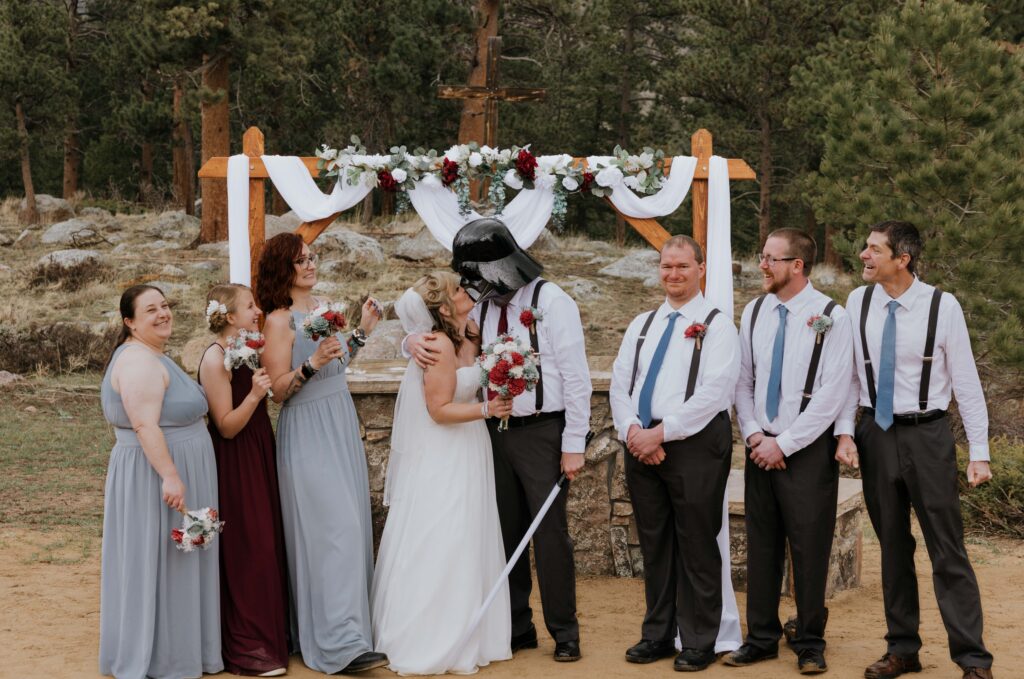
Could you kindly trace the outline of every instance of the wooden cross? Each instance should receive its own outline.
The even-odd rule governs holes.
[[[252,282],[256,281],[256,267],[265,242],[265,211],[264,184],[269,175],[261,158],[264,151],[264,135],[257,127],[250,127],[243,136],[243,153],[250,157],[249,202],[249,227]],[[691,137],[691,154],[698,159],[691,188],[693,238],[706,250],[707,237],[708,181],[709,160],[712,154],[712,134],[705,129],[700,129]],[[651,245],[658,250],[672,236],[654,219],[642,219],[621,215]],[[339,215],[335,214],[316,221],[301,224],[295,231],[308,243],[312,243]],[[200,179],[220,179],[226,181],[228,157],[213,157],[203,165],[198,174]],[[756,180],[756,174],[744,160],[729,158],[728,163],[729,180]],[[313,178],[319,177],[318,157],[302,157],[301,159]],[[586,158],[575,158],[578,164],[586,165]],[[666,159],[666,171],[670,171],[671,161]],[[227,206],[214,206],[225,211]]]
[[[547,94],[544,88],[520,88],[498,87],[499,62],[502,40],[499,36],[488,37],[484,86],[453,86],[441,85],[438,89],[438,96],[443,99],[484,100],[484,122],[482,139],[476,140],[485,145],[495,147],[497,142],[498,101],[519,102],[543,100]]]

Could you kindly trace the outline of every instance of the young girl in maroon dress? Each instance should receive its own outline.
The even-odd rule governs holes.
[[[239,675],[274,676],[284,674],[288,665],[287,610],[288,601],[286,563],[275,456],[275,441],[265,397],[272,383],[262,367],[254,371],[244,365],[229,371],[224,363],[229,339],[241,331],[258,332],[260,312],[248,287],[233,284],[215,286],[208,295],[207,319],[210,330],[217,334],[217,341],[206,349],[199,368],[199,381],[205,390],[209,405],[209,429],[216,455],[221,515],[227,528],[220,536],[222,649],[225,669]]]

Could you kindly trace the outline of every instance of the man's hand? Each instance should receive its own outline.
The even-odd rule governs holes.
[[[440,352],[436,345],[438,337],[433,333],[426,333],[422,334],[414,334],[410,335],[406,342],[406,349],[420,368],[425,369],[437,363]]]
[[[747,438],[746,443],[748,447],[752,449],[758,446],[760,442],[764,439],[764,433],[759,431],[752,434]]]
[[[853,437],[847,434],[844,434],[839,436],[835,458],[839,462],[855,469],[859,467],[859,455],[857,447]]]
[[[660,424],[652,429],[640,429],[628,437],[627,445],[634,456],[638,457],[650,455],[660,448],[664,440],[663,425]]]
[[[663,447],[659,446],[653,453],[643,456],[638,456],[638,460],[644,464],[652,466],[658,465],[665,460],[666,454]]]
[[[569,481],[573,481],[578,474],[583,469],[585,462],[585,454],[581,452],[579,453],[563,452],[561,458],[561,470],[566,476]]]
[[[971,487],[976,487],[990,480],[991,480],[992,474],[989,461],[970,461],[967,467],[966,473],[968,482]]]
[[[786,469],[784,453],[778,445],[775,437],[767,436],[763,436],[755,447],[753,447],[749,458],[759,467],[766,470],[782,470]]]

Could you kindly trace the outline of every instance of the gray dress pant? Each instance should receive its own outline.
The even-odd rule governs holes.
[[[962,667],[991,667],[992,659],[982,640],[983,622],[979,588],[964,545],[958,486],[958,474],[954,441],[947,418],[917,425],[894,424],[884,432],[869,413],[863,413],[855,430],[868,512],[881,546],[883,591],[887,628],[888,652],[901,657],[916,654],[922,645],[919,633],[920,612],[917,578],[914,561],[916,542],[911,532],[910,507],[914,509],[922,530],[931,562],[934,587],[940,613],[947,632],[951,658]]]

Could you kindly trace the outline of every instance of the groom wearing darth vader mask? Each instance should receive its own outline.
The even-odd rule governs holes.
[[[479,327],[484,346],[503,334],[511,334],[532,345],[540,357],[541,378],[536,390],[515,397],[508,431],[497,432],[497,420],[488,420],[494,458],[496,494],[506,556],[512,555],[542,504],[564,471],[570,482],[583,467],[586,438],[589,429],[591,385],[580,315],[575,302],[556,285],[539,277],[544,267],[521,249],[507,227],[498,219],[484,218],[467,223],[454,237],[452,269],[462,277],[462,285],[478,303],[470,317]],[[569,663],[580,658],[578,621],[576,615],[573,546],[567,530],[566,502],[569,483],[565,485],[532,538],[545,625],[556,642],[554,660]],[[512,623],[512,650],[537,647],[537,636],[529,603],[532,586],[529,555],[524,553],[509,576]],[[406,349],[421,366],[433,363],[429,335],[410,337]]]

